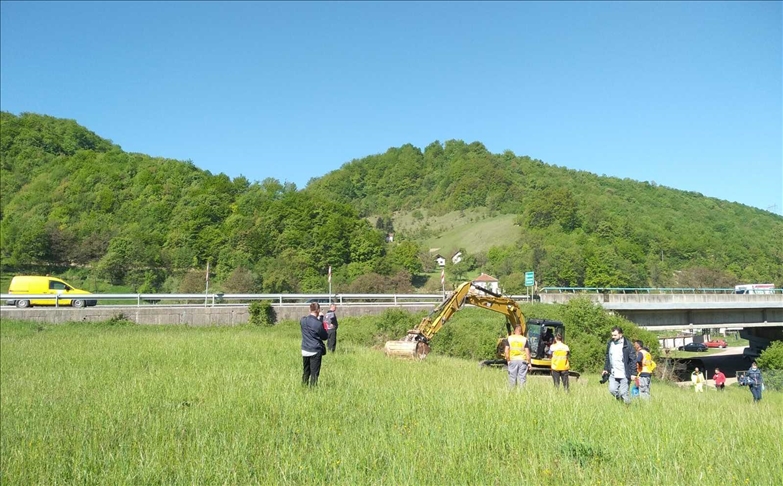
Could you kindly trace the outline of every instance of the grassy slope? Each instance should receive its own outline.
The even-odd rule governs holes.
[[[433,231],[437,236],[425,238],[422,242],[425,248],[438,248],[446,251],[452,248],[464,248],[469,254],[487,250],[491,247],[512,244],[519,238],[519,228],[513,224],[514,215],[507,215],[489,216],[485,208],[476,210],[456,211],[440,216],[426,216],[420,220],[416,220],[410,212],[404,213],[398,213],[394,215],[394,224],[397,231],[411,232],[426,227]]]
[[[388,359],[378,350],[339,344],[338,354],[326,356],[320,388],[313,390],[301,389],[298,325],[288,321],[272,328],[202,328],[76,324],[54,326],[3,321],[0,327],[2,457],[0,463],[3,484],[413,484],[519,484],[556,485],[694,484],[712,479],[727,484],[783,484],[783,455],[778,436],[783,427],[783,394],[767,392],[761,403],[753,406],[747,390],[734,387],[719,395],[715,392],[700,394],[654,382],[652,403],[634,402],[629,408],[612,400],[594,376],[575,384],[568,396],[554,391],[549,379],[533,379],[523,392],[508,392],[503,371],[480,369],[474,362],[431,355],[423,363]],[[368,332],[358,323],[340,326],[343,335]]]

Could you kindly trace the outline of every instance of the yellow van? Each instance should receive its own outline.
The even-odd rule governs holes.
[[[88,291],[77,289],[58,278],[46,276],[14,276],[9,286],[8,294],[31,294],[36,295],[53,294],[58,294],[61,296],[57,301],[58,305],[69,306],[80,308],[87,306],[95,306],[98,300],[88,300],[81,298],[72,298],[69,296],[82,295],[90,295]],[[55,305],[55,299],[36,299],[28,300],[20,299],[18,300],[8,300],[7,305],[15,305],[19,308],[26,308],[35,305]]]

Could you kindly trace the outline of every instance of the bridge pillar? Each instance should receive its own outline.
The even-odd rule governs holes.
[[[767,327],[763,328],[757,327],[749,328],[745,328],[740,331],[740,337],[749,341],[749,346],[743,351],[743,355],[748,358],[753,359],[757,358],[761,353],[765,349],[770,345],[772,341],[783,341],[783,326],[777,327]]]

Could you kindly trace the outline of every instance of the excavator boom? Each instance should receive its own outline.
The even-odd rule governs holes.
[[[525,320],[517,304],[514,300],[468,282],[464,282],[455,291],[413,329],[408,331],[407,335],[401,340],[387,342],[385,346],[386,354],[392,356],[424,359],[429,352],[429,341],[457,311],[461,309],[465,304],[469,304],[503,314],[507,317],[510,328],[520,325],[525,333]],[[474,288],[482,293],[472,292],[470,288]]]

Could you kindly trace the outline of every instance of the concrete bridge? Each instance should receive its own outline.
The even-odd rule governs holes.
[[[541,301],[551,303],[564,303],[574,298],[587,298],[609,310],[622,316],[641,327],[653,330],[665,330],[739,328],[741,337],[749,341],[749,347],[745,351],[746,356],[755,357],[773,341],[783,339],[783,294],[750,295],[726,294],[581,294],[559,293],[557,294],[541,294]]]
[[[668,328],[679,329],[690,327],[763,327],[771,325],[783,326],[783,294],[751,295],[725,294],[584,294],[562,293],[560,294],[540,294],[541,302],[548,303],[565,303],[574,298],[587,298],[608,310],[613,311],[642,327],[664,329]]]

